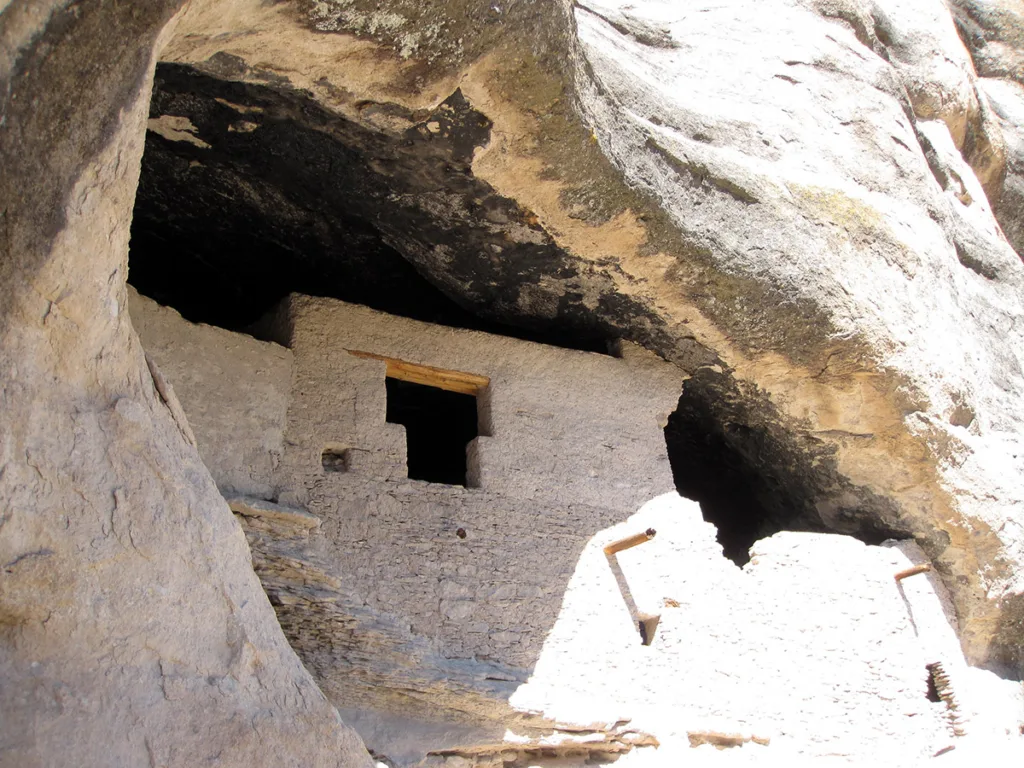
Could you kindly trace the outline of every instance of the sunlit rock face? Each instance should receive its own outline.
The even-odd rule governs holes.
[[[671,467],[661,426],[677,403],[683,371],[630,344],[613,357],[419,322],[332,300],[292,295],[257,328],[281,344],[187,321],[172,310],[134,294],[129,305],[143,344],[176,387],[204,460],[246,530],[257,571],[293,647],[375,754],[402,766],[462,760],[475,765],[579,764],[625,756],[639,765],[682,760],[691,748],[743,747],[748,758],[800,759],[840,754],[850,759],[918,761],[950,746],[987,742],[1011,750],[1020,719],[1019,685],[965,665],[949,596],[918,545],[908,541],[871,546],[843,534],[767,532],[780,522],[756,505],[743,516],[718,515],[715,527],[703,519],[701,506],[670,491],[673,478],[732,471],[707,428],[707,455],[691,469],[677,456]],[[744,498],[717,488],[703,504],[705,518]],[[744,537],[763,539],[743,548],[742,570],[733,561]],[[440,394],[417,405],[409,387]],[[276,503],[252,497],[270,486]]]
[[[969,662],[1020,677],[1024,602],[1024,498],[1021,235],[1020,20],[1016,3],[793,0],[723,3],[630,2],[512,3],[438,0],[156,3],[139,12],[99,0],[74,6],[13,1],[0,10],[2,113],[0,124],[0,275],[8,301],[0,305],[5,436],[0,473],[2,596],[4,711],[1,746],[22,765],[117,759],[188,765],[229,748],[237,764],[364,764],[368,758],[292,656],[248,566],[238,530],[200,459],[212,464],[158,364],[147,364],[126,311],[125,278],[195,320],[243,330],[292,291],[337,298],[448,327],[479,329],[596,353],[632,341],[676,366],[683,392],[665,433],[675,485],[720,526],[716,536],[736,563],[778,531],[803,531],[808,538],[770,538],[800,562],[834,551],[851,574],[893,564],[871,547],[889,538],[913,539],[952,601],[957,637]],[[453,678],[465,712],[498,712],[470,739],[466,723],[438,726],[434,761],[502,760],[492,733],[534,707],[509,696],[523,672],[491,672],[447,656],[429,639],[381,640],[434,670],[416,704],[454,706],[442,679]],[[293,511],[246,521],[262,582],[273,597],[273,578],[318,584],[316,610],[361,609],[363,597],[332,593],[346,574],[320,556],[303,572]],[[656,730],[687,749],[682,729],[590,724],[595,754],[571,740],[555,757],[646,753]],[[241,461],[223,492],[276,498],[273,455],[238,459],[223,436],[209,455]],[[423,746],[397,744],[406,710],[378,719],[330,694],[362,730],[412,756]],[[283,423],[252,412],[250,454],[287,453]],[[307,615],[276,605],[291,640],[326,687],[310,649],[332,644],[330,632],[302,644]],[[610,585],[587,537],[562,567],[592,569],[580,583]],[[563,716],[538,679],[533,689],[545,728]],[[530,731],[511,762],[545,758],[538,731]],[[638,712],[663,695],[628,692],[621,708]],[[385,689],[389,672],[372,651],[363,667]],[[867,592],[895,612],[878,570]],[[588,537],[622,521],[583,516]],[[251,520],[286,520],[287,532],[255,531]],[[346,465],[341,443],[313,468]],[[599,696],[600,684],[586,677],[573,701]],[[744,720],[738,732],[758,750],[761,733]],[[924,725],[906,749],[934,746]],[[568,611],[574,575],[560,571]],[[784,731],[787,712],[760,713]],[[416,634],[397,618],[382,631]],[[917,630],[899,619],[895,643]],[[829,533],[858,537],[831,549]],[[285,502],[313,504],[306,491]]]
[[[74,5],[5,3],[0,21],[3,36],[0,205],[4,230],[0,272],[5,298],[0,307],[0,645],[0,764],[21,766],[226,765],[370,766],[370,758],[358,737],[341,720],[286,641],[253,568],[244,538],[201,460],[177,399],[145,357],[128,315],[125,281],[132,205],[141,160],[157,36],[175,9],[169,2],[132,8],[115,2]]]
[[[970,658],[1009,670],[1017,665],[1019,472],[1021,264],[992,209],[1013,198],[1011,111],[994,105],[945,3],[781,3],[677,8],[673,3],[579,3],[573,8],[394,3],[385,10],[359,3],[322,3],[306,14],[293,6],[235,3],[190,8],[166,50],[157,77],[136,231],[138,286],[201,320],[203,306],[236,328],[290,289],[329,295],[436,322],[495,330],[596,350],[613,338],[630,338],[675,363],[694,379],[683,396],[690,424],[710,424],[719,450],[755,490],[749,495],[771,521],[760,533],[787,528],[851,533],[862,538],[914,537],[936,563],[955,599]],[[680,490],[709,499],[715,488],[680,476]],[[681,452],[695,450],[678,418],[670,427]],[[188,275],[173,300],[173,269]]]

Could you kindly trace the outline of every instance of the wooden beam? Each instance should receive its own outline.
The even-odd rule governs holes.
[[[404,381],[443,389],[449,391],[476,396],[480,391],[488,386],[490,382],[488,377],[463,372],[444,369],[412,363],[372,353],[354,350],[345,350],[357,358],[379,360],[386,363],[386,376]]]
[[[654,538],[656,534],[656,529],[649,528],[643,532],[612,543],[604,547],[604,551],[607,556],[611,556],[617,553],[644,543]]]
[[[897,582],[914,575],[930,572],[932,569],[931,565],[926,563],[914,566],[897,572],[894,577]]]

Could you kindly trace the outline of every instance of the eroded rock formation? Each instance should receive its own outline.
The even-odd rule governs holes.
[[[130,217],[142,151],[155,37],[167,20],[170,4],[155,4],[143,12],[122,5],[94,3],[68,10],[16,3],[3,10],[5,102],[1,141],[3,240],[0,275],[5,297],[0,310],[0,406],[3,415],[0,460],[0,763],[13,766],[192,765],[215,761],[228,766],[277,765],[370,766],[369,755],[314,683],[286,641],[252,567],[244,538],[190,440],[160,395],[127,314],[125,285]]]
[[[689,378],[675,425],[683,465],[709,445],[749,483],[763,535],[787,528],[915,539],[952,595],[967,659],[1019,677],[1024,613],[1024,417],[1022,236],[1020,18],[1015,2],[764,0],[728,4],[432,1],[204,2],[161,2],[138,9],[100,0],[74,5],[13,0],[1,10],[0,207],[0,340],[4,435],[0,470],[3,652],[3,747],[19,764],[145,759],[182,765],[222,751],[240,765],[294,760],[324,765],[367,760],[288,649],[249,567],[240,535],[166,394],[160,394],[124,310],[128,233],[134,204],[133,271],[141,287],[217,323],[240,329],[290,290],[323,293],[438,322],[486,328],[592,349],[618,337],[637,342],[679,366]],[[692,494],[712,498],[726,485],[690,480]],[[144,136],[147,144],[140,198],[133,200]],[[700,424],[707,441],[686,436]]]
[[[432,294],[413,273],[394,279],[396,252],[459,307],[422,307],[423,317],[456,323],[463,308],[491,321],[586,338],[620,336],[635,340],[697,375],[688,393],[723,436],[728,451],[761,479],[758,495],[778,528],[825,529],[871,536],[913,536],[928,550],[955,593],[967,649],[974,660],[1014,667],[1020,614],[1016,540],[1020,367],[1021,264],[991,212],[1014,183],[1011,126],[995,113],[945,3],[795,3],[676,8],[674,4],[470,7],[396,3],[385,12],[359,2],[267,7],[237,2],[191,8],[164,54],[151,120],[185,119],[176,141],[151,131],[153,173],[136,213],[157,223],[140,231],[140,252],[153,231],[171,245],[192,231],[223,233],[192,251],[228,285],[240,267],[208,255],[239,230],[230,217],[260,222],[260,265],[297,264],[289,252],[265,243],[302,244],[302,253],[331,265],[340,298],[360,290],[348,275],[367,276],[365,257],[338,256],[340,242],[375,243],[367,252],[399,294],[371,290],[366,300],[393,311],[408,293]],[[278,285],[278,291],[305,287],[301,260]],[[172,263],[158,247],[152,260]],[[990,499],[980,487],[1000,487]]]

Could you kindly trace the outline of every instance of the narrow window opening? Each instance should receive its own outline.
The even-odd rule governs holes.
[[[437,483],[466,486],[467,476],[467,444],[478,435],[478,416],[476,396],[411,382],[386,376],[387,405],[386,420],[390,423],[402,424],[406,429],[408,478]]]
[[[324,472],[333,473],[340,473],[347,472],[350,467],[350,449],[346,447],[336,446],[327,446],[322,453],[322,465]]]

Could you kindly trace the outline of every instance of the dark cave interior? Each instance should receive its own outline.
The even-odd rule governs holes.
[[[700,503],[704,519],[716,526],[718,540],[725,556],[742,566],[749,561],[749,549],[757,540],[782,530],[826,530],[812,525],[787,512],[799,509],[799,503],[781,486],[772,487],[760,467],[765,459],[764,453],[773,450],[764,435],[744,425],[722,423],[709,411],[697,388],[685,386],[677,409],[670,417],[664,432],[675,484],[680,494]]]
[[[609,354],[609,342],[618,335],[609,323],[581,308],[582,296],[568,292],[545,318],[516,311],[522,286],[539,280],[540,264],[568,276],[554,245],[533,234],[527,244],[511,242],[501,226],[523,226],[530,216],[471,177],[465,156],[465,141],[478,138],[482,116],[471,110],[457,91],[444,106],[450,137],[415,131],[397,144],[334,116],[292,94],[219,80],[177,65],[161,64],[157,70],[150,115],[186,116],[207,148],[148,131],[132,224],[129,281],[139,292],[179,311],[186,319],[240,331],[261,318],[290,292],[335,298],[426,322],[502,334],[553,345]],[[437,216],[437,207],[449,207],[450,219]],[[433,196],[427,207],[407,202]],[[454,124],[461,116],[468,138]],[[446,274],[430,269],[438,259]]]
[[[545,279],[569,282],[580,278],[579,270],[524,210],[472,177],[468,147],[483,140],[490,124],[456,92],[446,103],[445,130],[439,136],[411,129],[404,142],[390,143],[291,94],[220,80],[181,66],[163,64],[158,67],[150,116],[186,116],[202,146],[148,132],[132,225],[129,280],[139,292],[179,311],[187,319],[243,332],[290,292],[332,297],[414,319],[606,354],[622,336],[646,341],[635,329],[652,325],[628,300],[611,291],[594,306],[570,288],[552,296],[541,312],[521,301]],[[687,381],[678,406],[664,431],[677,490],[701,504],[705,519],[716,525],[725,554],[741,566],[749,560],[748,548],[758,539],[782,530],[829,531],[815,510],[815,496],[833,480],[810,476],[779,437],[763,426],[740,394],[722,406],[730,382],[699,371]],[[420,402],[405,383],[388,380],[388,420],[408,425],[410,477],[456,484],[466,483],[465,445],[476,433],[476,402],[452,407],[472,412],[472,432],[450,430],[462,466],[432,467],[430,443],[439,425],[418,431],[410,425],[439,404]],[[874,544],[894,534],[894,529],[860,519],[842,531]],[[512,227],[538,229],[526,245],[509,237]],[[324,457],[330,471],[346,471],[345,455]],[[440,214],[435,200],[446,201]]]

